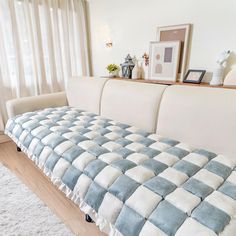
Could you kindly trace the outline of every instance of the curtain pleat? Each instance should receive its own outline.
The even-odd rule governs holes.
[[[53,27],[54,31],[53,30],[54,38],[54,49],[56,66],[57,70],[56,71],[57,75],[57,79],[59,82],[63,87],[65,86],[65,82],[63,79],[66,74],[63,67],[62,52],[62,39],[60,36],[60,29],[59,27],[60,23],[60,19],[59,14],[57,10],[59,6],[58,0],[53,1],[53,0],[51,2],[53,15],[52,18]]]
[[[8,0],[4,1],[0,1],[0,94],[0,131],[3,130],[3,123],[7,120],[5,102],[10,99],[60,91],[65,89],[67,79],[72,76],[86,75],[90,75],[89,66],[88,45],[87,36],[85,0]]]
[[[6,110],[4,108],[4,101],[1,97],[0,95],[0,108],[1,106],[0,115],[0,136],[3,132],[4,128],[3,115],[6,114]],[[0,68],[0,92],[3,92],[2,83],[2,73]]]
[[[11,19],[12,34],[13,38],[15,55],[16,61],[16,68],[18,80],[16,80],[17,84],[16,89],[17,93],[17,97],[21,97],[29,95],[28,94],[27,89],[25,85],[26,85],[24,68],[23,63],[24,62],[23,59],[22,54],[23,56],[22,47],[22,39],[19,34],[20,29],[19,25],[20,26],[19,22],[17,22],[16,16],[15,5],[14,1],[9,1],[11,0],[8,1],[9,5],[9,8]]]
[[[38,64],[37,60],[36,51],[36,47],[34,37],[32,21],[30,11],[31,11],[31,7],[28,0],[25,0],[25,4],[23,5],[24,11],[23,11],[26,24],[27,24],[27,34],[29,37],[29,43],[30,49],[32,52],[32,60],[33,64],[32,68],[34,76],[32,76],[32,81],[34,89],[33,93],[36,95],[39,94],[39,83],[38,83],[40,79],[39,78],[37,64]]]
[[[76,31],[77,35],[76,39],[77,39],[78,44],[76,44],[79,53],[78,58],[85,58],[85,60],[81,60],[81,64],[83,69],[83,71],[85,74],[89,74],[91,73],[90,68],[91,64],[90,61],[89,50],[88,43],[89,45],[88,32],[87,12],[86,7],[86,0],[79,1],[75,0],[73,0],[75,7],[75,12],[78,12],[75,20],[76,24],[76,29],[77,27],[78,31]]]
[[[62,18],[61,16],[62,26],[61,24],[62,29],[62,33],[61,33],[64,44],[63,43],[63,48],[62,52],[64,55],[64,59],[67,60],[63,62],[65,62],[65,66],[64,69],[65,69],[67,74],[72,74],[72,70],[70,52],[70,39],[68,27],[67,21],[68,17],[68,1],[63,1],[64,0],[60,1],[61,10],[62,8],[61,14]]]
[[[35,1],[31,1],[32,7],[33,8],[32,11],[31,20],[33,24],[33,29],[32,29],[34,41],[35,41],[35,45],[37,45],[34,52],[37,59],[37,64],[39,81],[38,82],[39,88],[39,92],[42,93],[49,93],[50,91],[48,87],[47,81],[46,78],[47,78],[46,73],[45,62],[44,57],[45,59],[43,48],[43,42],[42,33],[40,25],[39,6],[39,0],[33,0]]]

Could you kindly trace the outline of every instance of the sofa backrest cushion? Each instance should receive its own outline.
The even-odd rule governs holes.
[[[152,84],[142,83],[136,83],[131,81],[109,80],[104,87],[101,103],[101,115],[108,118],[115,120],[119,122],[124,123],[138,127],[150,132],[155,132],[156,122],[157,116],[162,95],[167,86],[163,85]]]
[[[185,86],[181,86],[171,86],[166,89],[161,102],[157,126],[157,133],[164,136],[188,143],[198,148],[204,148],[208,150],[212,150],[214,152],[236,157],[236,146],[235,142],[236,138],[236,90],[217,88],[210,88]]]
[[[95,114],[99,114],[100,110],[100,103],[102,91],[105,84],[108,79],[104,78],[84,77],[73,77],[69,79],[67,86],[66,92],[67,94],[67,98],[69,106],[77,107],[83,110],[84,110],[95,113]]]

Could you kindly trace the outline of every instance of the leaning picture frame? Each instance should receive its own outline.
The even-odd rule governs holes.
[[[167,81],[176,82],[178,70],[179,63],[180,47],[180,41],[163,42],[159,42],[153,41],[155,42],[150,42],[149,63],[149,76],[148,76],[150,80],[154,80]]]
[[[184,78],[183,82],[186,83],[200,84],[206,72],[206,70],[191,70],[193,69],[189,70],[188,71]]]
[[[180,51],[180,56],[178,72],[178,76],[177,80],[182,81],[187,70],[189,53],[190,39],[191,24],[182,24],[180,25],[165,26],[159,27],[157,29],[157,41],[179,41],[181,42]]]

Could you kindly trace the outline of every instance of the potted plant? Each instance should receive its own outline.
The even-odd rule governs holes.
[[[109,64],[106,68],[108,71],[111,77],[117,77],[119,75],[120,67],[118,65],[114,64]]]

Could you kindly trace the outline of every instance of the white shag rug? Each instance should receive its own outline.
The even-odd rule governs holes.
[[[23,184],[6,168],[0,164],[0,236],[66,236],[70,236],[74,235],[71,232],[51,211],[36,195]]]

